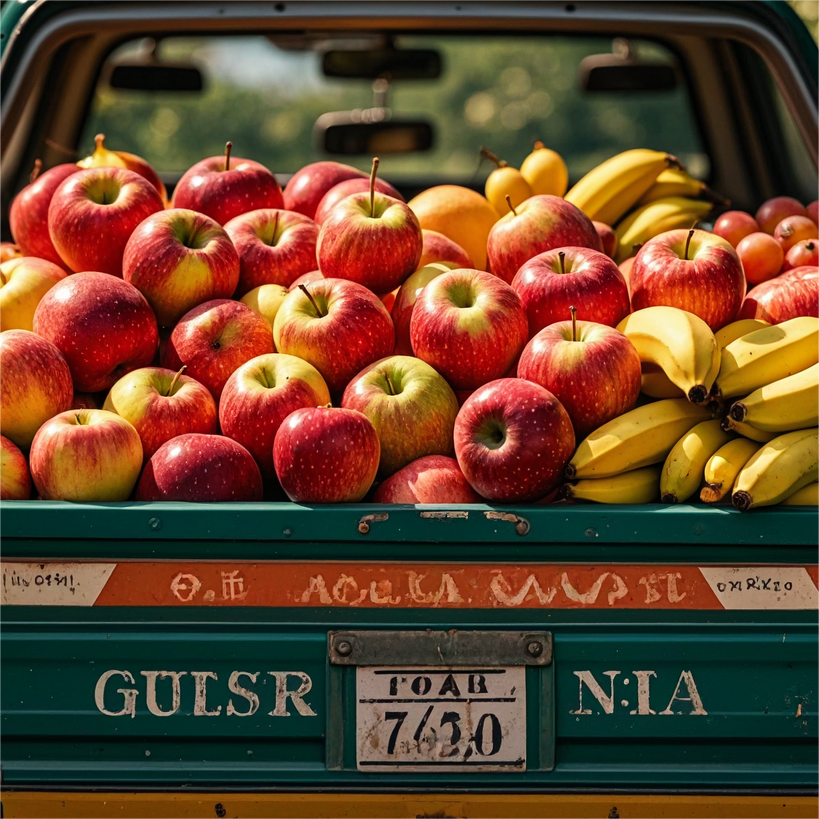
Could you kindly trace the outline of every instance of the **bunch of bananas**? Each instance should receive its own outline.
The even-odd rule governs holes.
[[[615,260],[618,264],[635,253],[635,248],[661,233],[678,228],[690,228],[709,214],[717,202],[727,204],[725,200],[685,171],[675,157],[663,152],[646,149],[633,149],[621,153],[602,163],[588,173],[565,195],[565,199],[580,208],[590,219],[602,222],[613,227],[617,238]]]

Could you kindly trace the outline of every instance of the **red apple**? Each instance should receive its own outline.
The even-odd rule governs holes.
[[[819,200],[815,200],[806,206],[806,214],[815,224],[819,224]]]
[[[630,277],[631,304],[634,311],[651,306],[673,306],[693,313],[703,319],[714,332],[736,319],[745,293],[746,283],[740,260],[734,248],[724,239],[706,231],[679,229],[663,233],[646,242],[637,254]]]
[[[575,447],[575,436],[568,413],[556,397],[540,385],[518,378],[494,380],[480,388],[464,403],[456,419],[454,437],[456,458],[470,485],[483,497],[489,500],[507,503],[534,501],[543,497],[556,487]]]
[[[27,462],[25,457],[19,448],[7,437],[0,435],[0,500],[28,500],[31,495],[31,479]]]
[[[257,356],[274,352],[273,335],[267,321],[241,302],[224,299],[207,301],[185,314],[174,328],[162,358],[162,365],[177,372],[183,364],[187,366],[187,374],[204,385],[218,403],[224,386],[230,375],[244,363]]]
[[[376,476],[380,455],[380,443],[375,429],[368,418],[356,410],[328,407],[298,409],[287,417],[276,433],[273,450],[275,469],[281,485],[290,500],[300,503],[355,503],[361,501],[369,490]]]
[[[601,252],[583,247],[565,247],[540,254],[523,265],[512,281],[512,287],[520,297],[528,316],[528,339],[544,328],[569,316],[571,306],[576,306],[581,320],[614,326],[630,312],[628,286],[622,273],[613,260]]]
[[[528,337],[526,313],[519,297],[510,286],[492,274],[472,269],[455,269],[433,279],[419,293],[412,315],[410,326],[411,345],[415,356],[425,361],[443,375],[455,390],[473,389],[503,375],[522,350]]]
[[[766,200],[757,211],[755,217],[760,229],[765,233],[773,234],[776,227],[784,218],[791,216],[806,216],[806,209],[799,201],[791,197],[782,196]]]
[[[31,477],[42,499],[82,502],[119,502],[128,500],[139,476],[143,461],[142,447],[138,433],[128,421],[114,413],[102,410],[72,410],[54,416],[39,429],[32,443],[30,457]]]
[[[635,257],[629,257],[618,265],[618,267],[622,274],[626,282],[629,292],[629,299],[630,297],[630,277]]]
[[[234,294],[239,277],[239,256],[226,230],[211,218],[191,210],[172,208],[154,214],[143,221],[133,232],[125,248],[123,260],[123,278],[132,284],[145,296],[161,326],[173,327],[182,315],[205,301],[228,298]]]
[[[785,217],[774,229],[774,237],[781,246],[784,253],[788,252],[794,245],[803,240],[819,238],[819,226],[806,216],[798,216]]]
[[[495,223],[489,233],[487,244],[487,253],[489,268],[493,274],[510,284],[522,265],[530,259],[551,249],[570,247],[585,247],[600,252],[600,239],[591,220],[578,208],[560,197],[549,195],[535,195],[526,200]]]
[[[59,282],[43,296],[34,314],[34,332],[54,343],[66,359],[77,391],[96,392],[109,389],[117,380],[130,371],[149,365],[153,361],[159,343],[156,319],[144,296],[130,283],[101,272],[85,272],[70,276]]]
[[[753,233],[759,232],[761,229],[755,218],[746,212],[734,210],[723,213],[714,223],[713,233],[725,239],[735,248],[743,238]]]
[[[238,443],[224,436],[198,433],[187,433],[175,437],[161,445],[146,465],[136,491],[136,501],[219,502],[250,502],[261,501],[263,496],[262,478],[258,466],[249,452]]]
[[[346,197],[356,193],[368,192],[370,186],[369,179],[365,176],[345,180],[335,185],[325,193],[316,209],[314,219],[317,225],[321,226],[333,208]],[[401,195],[391,184],[380,178],[375,178],[375,191],[403,202],[405,201]]]
[[[225,225],[225,229],[236,247],[240,261],[240,273],[236,296],[241,297],[256,287],[267,284],[275,284],[287,287],[302,275],[315,269],[317,264],[316,247],[319,229],[317,224],[301,214],[280,209],[262,209],[248,212],[234,218]]]
[[[379,485],[371,500],[376,503],[409,504],[442,504],[479,503],[483,500],[470,486],[454,458],[440,455],[429,455],[413,461]]]
[[[353,178],[367,178],[367,174],[349,165],[331,161],[321,161],[306,165],[294,174],[286,185],[284,192],[284,207],[288,210],[298,212],[312,219],[321,200],[330,189],[342,181]]]
[[[819,265],[819,241],[812,239],[800,241],[791,247],[785,256],[785,260],[782,268],[783,272],[797,267],[806,266],[815,266]]]
[[[326,278],[321,272],[320,270],[314,270],[300,276],[287,287],[288,292],[299,288],[299,286],[303,284],[307,285],[321,280]]]
[[[28,256],[15,258],[0,264],[0,330],[19,329],[33,331],[33,316],[39,302],[48,290],[68,275],[63,268],[47,260]]]
[[[252,289],[239,300],[265,319],[272,331],[276,315],[288,292],[287,288],[276,284],[268,284]]]
[[[341,402],[343,407],[360,411],[371,421],[379,437],[381,452],[378,475],[383,480],[418,458],[428,455],[448,455],[452,453],[454,421],[458,413],[458,402],[451,388],[444,378],[425,362],[410,356],[393,355],[371,364],[353,378],[345,390]]]
[[[232,143],[227,142],[225,155],[206,158],[192,166],[181,178],[174,189],[173,207],[195,210],[210,217],[221,225],[246,212],[269,208],[278,209],[283,207],[282,192],[274,175],[264,166],[252,160],[231,157]]]
[[[800,316],[819,316],[819,266],[804,266],[792,269],[751,289],[744,300],[738,318],[757,318],[776,324]]]
[[[434,262],[421,267],[406,279],[399,289],[391,313],[395,327],[396,340],[394,352],[398,355],[413,355],[410,337],[410,326],[413,309],[419,294],[430,281],[448,271],[459,267],[455,262]]]
[[[392,311],[400,288],[396,288],[388,293],[379,296],[380,299],[389,313],[392,315]]]
[[[601,251],[611,258],[614,258],[615,251],[617,247],[617,238],[613,229],[607,224],[593,220],[592,223],[600,239]]]
[[[53,194],[66,178],[78,172],[78,167],[74,164],[64,164],[58,165],[40,174],[41,162],[37,160],[30,184],[21,190],[12,202],[9,214],[9,220],[12,236],[24,255],[45,259],[65,269],[69,269],[52,242],[48,226],[48,211]]]
[[[443,234],[434,230],[422,229],[423,241],[422,255],[418,265],[418,270],[432,263],[443,262],[453,263],[454,267],[474,269],[476,265],[463,247]]]
[[[88,393],[74,392],[71,404],[70,409],[101,409],[100,404],[95,395]]]
[[[736,246],[736,252],[742,264],[746,280],[749,285],[755,285],[774,277],[780,272],[785,258],[781,244],[771,235],[760,231],[746,235]]]
[[[163,203],[158,192],[146,179],[133,171],[117,168],[103,167],[78,171],[63,181],[52,196],[48,212],[48,228],[54,247],[71,271],[98,271],[121,277],[124,250],[129,238],[139,224],[149,216],[163,210]]]
[[[352,378],[366,366],[393,353],[395,338],[393,322],[386,308],[376,295],[362,285],[341,279],[327,278],[291,291],[284,300],[274,321],[274,335],[276,347],[279,352],[297,356],[312,364],[322,375],[332,393],[341,393]]]
[[[229,377],[220,399],[219,417],[222,433],[243,445],[255,459],[264,477],[275,477],[273,458],[273,442],[278,429],[288,415],[298,409],[330,404],[330,396],[324,379],[312,365],[294,356],[273,353],[255,357],[241,366]]]
[[[563,321],[551,325],[539,331],[529,342],[521,355],[517,370],[518,377],[540,385],[556,396],[568,413],[578,440],[582,439],[599,426],[632,408],[639,397],[641,386],[641,360],[633,344],[623,333],[607,325],[584,321]]]
[[[196,380],[177,372],[159,367],[145,367],[130,372],[115,383],[106,397],[103,409],[115,413],[129,421],[138,432],[143,448],[143,457],[146,462],[161,445],[172,438],[185,433],[215,434],[217,430],[217,412],[215,402],[209,391]]]

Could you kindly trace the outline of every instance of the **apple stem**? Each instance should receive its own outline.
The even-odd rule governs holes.
[[[175,374],[169,387],[166,397],[173,395],[175,384],[176,386],[177,381],[183,373],[187,366],[188,365],[182,365],[181,369]]]
[[[78,424],[82,425],[82,421],[80,416],[78,412],[75,416]]]
[[[577,308],[574,306],[570,306],[569,309],[571,313],[572,329],[572,341],[575,342],[577,341],[577,330],[576,326],[577,320]]]
[[[227,141],[225,148],[225,171],[229,170],[230,166],[230,157],[232,149],[232,141]]]
[[[7,283],[6,279],[1,270],[0,272],[0,285],[5,286]]]
[[[695,231],[692,227],[689,231],[685,246],[684,255],[685,260],[688,260],[689,245]]]
[[[374,218],[374,206],[375,180],[377,171],[380,161],[378,157],[373,157],[370,179],[370,184],[369,188],[370,196],[370,214],[371,218]]]
[[[30,183],[33,183],[39,175],[42,168],[42,160],[38,158],[35,160],[33,169],[30,175]]]
[[[307,286],[303,284],[299,284],[299,289],[303,291],[308,298],[311,303],[318,314],[319,317],[324,317],[326,314],[322,313],[318,305],[312,296],[307,288]]]
[[[497,168],[503,167],[507,165],[507,163],[501,160],[490,150],[485,147],[480,148],[480,155],[485,158],[489,159],[491,161],[495,164]]]
[[[96,150],[104,150],[104,144],[105,134],[100,133],[95,136],[95,146]]]
[[[518,215],[515,208],[512,203],[510,195],[506,194],[505,199],[512,213],[516,216]]]
[[[388,389],[389,394],[393,396],[396,395],[394,387],[388,374],[385,372],[385,378],[387,383]]]
[[[274,219],[274,223],[272,237],[271,246],[275,247],[276,243],[278,225],[279,217],[279,210],[277,210]]]
[[[566,274],[565,265],[565,254],[563,251],[559,251],[558,255],[560,263],[561,274]]]

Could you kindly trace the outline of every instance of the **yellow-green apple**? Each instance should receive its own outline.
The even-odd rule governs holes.
[[[0,264],[0,330],[19,329],[32,331],[34,312],[41,299],[50,288],[67,276],[64,269],[49,261],[34,257],[18,257]]]
[[[335,185],[325,193],[316,209],[314,220],[317,225],[321,226],[329,213],[338,203],[350,195],[369,191],[370,183],[366,176],[362,176],[345,180]],[[374,182],[375,191],[384,194],[400,201],[405,201],[401,195],[391,184],[380,178],[376,178]]]
[[[36,309],[34,317],[34,332],[51,341],[61,351],[71,371],[75,390],[82,392],[96,392],[108,389],[127,372],[149,365],[153,361],[158,345],[158,330],[155,316],[144,296],[130,283],[102,272],[84,272],[69,276],[56,284],[44,295]]]
[[[276,315],[288,292],[287,288],[277,284],[266,284],[253,289],[244,295],[240,300],[255,312],[266,320],[272,331]]]
[[[380,484],[371,499],[376,503],[411,504],[436,504],[479,503],[483,500],[468,483],[455,459],[451,457],[439,455],[429,455],[413,461]]]
[[[286,287],[303,274],[314,270],[317,264],[316,247],[319,229],[316,223],[301,214],[280,209],[261,209],[239,215],[224,225],[239,255],[240,275],[235,297],[241,297],[254,288],[266,284],[274,284]]]
[[[31,479],[27,462],[25,457],[19,448],[7,437],[0,435],[0,500],[28,500],[31,495]]]
[[[0,433],[10,439],[23,450],[28,449],[39,427],[48,420],[71,406],[73,391],[70,370],[60,350],[51,342],[32,332],[21,330],[11,330],[0,333]]]
[[[422,256],[418,264],[419,269],[436,262],[449,262],[454,263],[454,267],[458,267],[474,269],[475,265],[468,253],[458,244],[440,232],[422,228],[423,242]]]
[[[712,232],[730,243],[735,248],[744,237],[750,234],[758,232],[762,230],[754,217],[743,211],[734,210],[723,213],[715,222]]]
[[[31,446],[30,465],[32,479],[42,499],[82,502],[118,502],[128,500],[139,476],[143,462],[142,445],[138,433],[127,420],[112,412],[101,410],[72,410],[61,413],[47,421],[37,432]]]
[[[502,376],[517,357],[528,339],[526,312],[519,297],[511,287],[496,276],[474,269],[455,269],[432,279],[420,292],[412,312],[410,334],[413,353],[443,375],[455,390],[472,389]]]
[[[634,311],[651,306],[673,306],[695,314],[704,320],[714,332],[736,319],[746,291],[746,280],[739,257],[728,241],[707,231],[679,229],[662,233],[646,242],[639,251],[634,261],[629,280],[632,307]]]
[[[287,416],[298,409],[330,404],[330,396],[326,383],[316,368],[303,360],[291,355],[272,353],[256,357],[240,366],[228,379],[221,396],[219,406],[219,418],[222,434],[240,443],[252,454],[265,478],[275,477],[273,458],[273,444],[276,432]]]
[[[385,306],[375,294],[360,284],[342,279],[328,278],[290,291],[279,309],[274,322],[274,338],[278,352],[297,356],[312,364],[323,376],[331,393],[341,393],[352,378],[366,366],[393,353],[395,340],[393,322]]]
[[[798,267],[805,266],[815,266],[819,264],[819,241],[812,239],[800,241],[791,247],[787,253],[783,265],[782,272]]]
[[[519,296],[527,313],[529,339],[545,327],[569,316],[571,306],[575,305],[582,320],[615,326],[630,312],[628,285],[622,273],[613,260],[601,252],[584,247],[564,247],[542,253],[525,263],[514,277],[512,287]]]
[[[410,337],[410,326],[413,309],[419,294],[427,284],[435,278],[450,270],[462,267],[454,262],[432,262],[420,268],[409,276],[400,287],[391,311],[396,334],[395,353],[399,355],[413,355]]]
[[[321,200],[329,189],[343,181],[353,178],[367,178],[367,174],[349,165],[332,161],[321,161],[305,165],[291,177],[284,190],[284,209],[298,212],[312,219]]]
[[[184,315],[173,330],[162,359],[162,366],[178,372],[183,364],[187,366],[187,374],[201,383],[208,389],[217,403],[227,380],[236,369],[251,359],[274,351],[272,332],[266,320],[243,303],[227,299],[207,301]]]
[[[282,193],[274,174],[260,163],[247,159],[231,158],[232,143],[227,142],[225,155],[206,158],[195,164],[181,177],[174,190],[173,206],[197,211],[206,215],[223,225],[240,214],[255,210],[269,208],[279,209],[283,207]]]
[[[613,229],[607,224],[597,221],[591,220],[594,226],[600,240],[601,250],[609,257],[613,259],[617,245],[617,238]]]
[[[405,203],[383,194],[375,192],[374,185],[378,161],[375,157],[370,181],[369,193],[352,194],[337,204],[328,215],[320,229],[317,246],[318,265],[324,277],[345,279],[358,283],[379,294],[384,294],[398,287],[418,266],[422,251],[423,240],[420,225],[416,216]]]
[[[559,483],[564,468],[574,452],[575,436],[568,413],[557,398],[542,386],[519,378],[493,380],[476,391],[462,406],[455,423],[454,442],[456,457],[465,477],[478,494],[492,501],[507,502],[535,501],[547,495]]]
[[[205,301],[232,297],[239,279],[240,265],[238,253],[225,229],[209,217],[191,210],[171,208],[149,216],[134,230],[125,247],[122,266],[124,279],[132,284],[145,296],[162,327],[173,327],[182,315]]]
[[[302,284],[306,285],[326,278],[319,269],[310,271],[302,275],[292,282],[288,287],[288,292],[298,288]]]
[[[755,215],[755,220],[762,231],[773,234],[776,227],[784,218],[791,216],[807,216],[806,208],[797,200],[791,197],[781,196],[768,199],[760,206]]]
[[[583,247],[600,251],[600,239],[591,220],[578,208],[560,197],[545,194],[532,196],[503,216],[492,226],[487,241],[487,255],[489,270],[509,284],[523,264],[537,255],[556,248]]]
[[[186,433],[166,441],[147,462],[134,495],[137,501],[220,502],[249,502],[262,501],[263,485],[259,468],[250,453],[236,441],[220,435],[196,433]]]
[[[300,503],[354,503],[362,500],[374,482],[380,458],[380,443],[375,429],[367,417],[356,410],[326,406],[296,410],[287,417],[278,429],[274,440],[273,453],[276,474],[282,487],[290,500]]]
[[[48,216],[49,206],[54,193],[66,178],[78,172],[78,166],[69,163],[58,165],[40,174],[41,161],[37,159],[30,183],[17,194],[11,204],[9,215],[9,222],[12,235],[23,255],[46,259],[68,270],[69,268],[58,252],[53,243],[48,229]]]
[[[773,236],[780,245],[785,254],[799,241],[819,238],[819,226],[807,216],[790,216],[782,220],[775,228]]]
[[[22,256],[22,253],[18,245],[11,242],[3,241],[0,244],[0,264]]]
[[[518,377],[540,385],[556,396],[568,413],[577,439],[582,439],[599,426],[633,407],[639,397],[641,386],[641,360],[632,342],[620,331],[604,324],[574,320],[555,323],[542,329],[529,341],[520,358],[517,369]]]
[[[776,324],[800,316],[819,316],[819,266],[802,266],[788,271],[751,289],[745,297],[738,318],[742,319],[751,318],[763,319],[771,324]]]
[[[159,193],[146,179],[135,172],[120,168],[102,167],[78,171],[65,179],[53,194],[48,211],[48,230],[55,249],[71,271],[99,271],[121,278],[124,249],[133,231],[147,217],[164,209]]]
[[[111,151],[104,144],[105,134],[98,134],[95,138],[95,149],[93,153],[76,163],[79,168],[112,167],[124,168],[135,172],[142,176],[154,186],[163,201],[163,206],[167,206],[168,200],[166,188],[156,172],[146,160],[134,154],[124,151]]]
[[[143,448],[143,458],[146,462],[163,443],[179,435],[192,432],[214,435],[217,431],[217,411],[215,402],[209,391],[195,379],[178,372],[159,367],[145,367],[133,371],[124,376],[113,385],[104,402],[103,409],[117,414],[129,421],[138,432]]]
[[[369,365],[351,380],[344,392],[341,407],[360,411],[371,421],[378,435],[381,447],[378,477],[383,480],[418,458],[428,455],[450,455],[453,450],[453,428],[459,407],[454,392],[445,379],[428,364],[411,356],[393,355]]]

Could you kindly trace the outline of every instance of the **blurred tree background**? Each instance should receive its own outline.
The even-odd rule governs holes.
[[[815,41],[819,41],[819,0],[788,0],[789,4],[800,16],[813,37]]]

